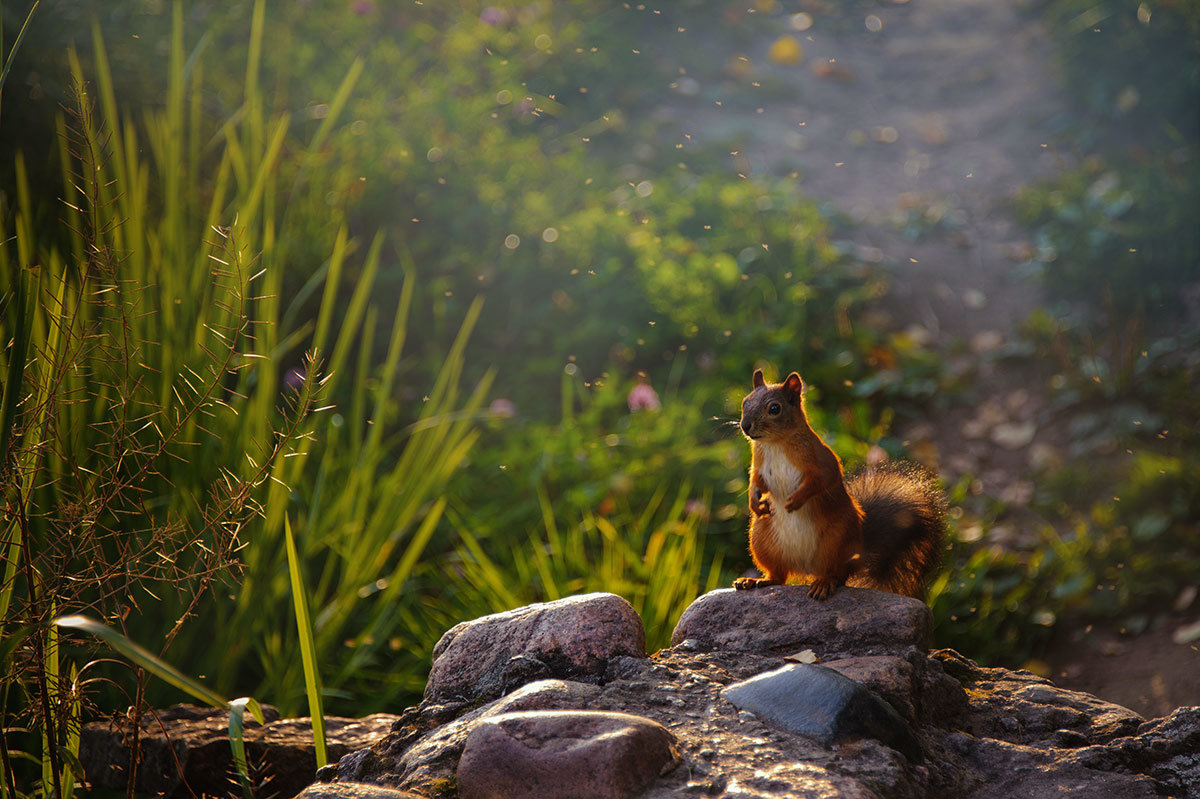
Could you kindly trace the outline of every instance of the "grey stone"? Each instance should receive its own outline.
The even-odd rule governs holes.
[[[1183,708],[1166,718],[1145,721],[1131,712],[1082,693],[1065,692],[1031,673],[982,668],[952,651],[928,657],[910,648],[906,655],[854,652],[823,664],[862,683],[905,714],[913,707],[911,726],[925,759],[918,764],[875,737],[844,737],[831,749],[816,739],[788,731],[720,698],[722,687],[761,676],[788,664],[782,656],[746,651],[702,651],[676,647],[648,657],[619,656],[609,661],[600,685],[553,678],[530,683],[496,700],[469,697],[419,705],[377,725],[390,732],[318,774],[327,785],[305,799],[370,799],[368,783],[425,797],[454,797],[465,745],[477,727],[515,712],[593,710],[647,718],[672,731],[682,766],[659,775],[646,791],[651,799],[682,799],[696,794],[879,799],[1058,799],[1062,796],[1200,798],[1200,708]],[[187,752],[186,767],[193,774],[210,753],[209,768],[229,773],[225,715],[195,708],[168,712],[186,732],[174,737],[203,745]],[[147,738],[144,778],[173,753]],[[229,781],[202,785],[200,793],[238,797],[240,790]],[[268,798],[280,783],[263,780],[263,759],[253,757],[261,795]],[[270,728],[308,730],[305,720],[281,721],[272,713]],[[129,754],[110,738],[110,754],[122,768]],[[583,739],[547,738],[547,746],[572,747]],[[287,778],[312,779],[311,766],[296,768]],[[561,779],[546,790],[575,784]],[[260,730],[249,735],[271,738]],[[1061,720],[1072,726],[1051,727]]]
[[[470,732],[457,771],[459,795],[464,799],[626,799],[640,795],[679,757],[674,738],[668,730],[654,721],[630,714],[587,711],[525,711],[482,718]]]
[[[1128,709],[1059,687],[1029,672],[984,668],[949,650],[928,655],[917,648],[923,617],[903,598],[847,589],[848,607],[808,602],[802,591],[763,589],[763,597],[741,606],[743,623],[752,630],[736,640],[735,622],[716,613],[713,636],[693,617],[684,644],[657,653],[596,656],[580,668],[562,653],[581,651],[572,638],[577,631],[593,654],[602,646],[605,613],[591,613],[575,626],[541,617],[546,605],[515,613],[517,631],[502,627],[476,639],[505,647],[494,681],[471,679],[461,691],[437,695],[376,725],[387,733],[318,773],[325,786],[313,788],[305,799],[370,799],[390,788],[424,797],[610,795],[678,799],[702,793],[806,799],[832,796],[868,799],[1058,799],[1062,796],[1200,799],[1200,708],[1181,708],[1169,717],[1147,721]],[[162,783],[161,767],[179,754],[188,774],[217,775],[211,783],[193,780],[199,794],[237,796],[240,790],[230,780],[225,714],[176,708],[168,713],[181,728],[167,746],[146,736],[138,790],[190,795],[176,783]],[[306,739],[307,720],[281,720],[273,713],[265,730],[251,724],[248,739],[260,795],[268,796],[313,778],[312,765],[278,759],[268,779],[266,751],[287,730]],[[89,729],[90,773],[123,768],[130,756],[119,738],[97,736]],[[636,732],[605,731],[596,717],[635,718]],[[784,656],[810,649],[823,665],[789,664]],[[725,600],[718,591],[717,602],[732,617],[744,595]],[[487,649],[464,648],[463,661],[486,660]],[[863,621],[872,612],[891,621],[894,639],[886,626]],[[441,659],[463,643],[449,635]],[[652,731],[648,748],[639,742],[647,724]],[[600,608],[629,609],[601,597]],[[749,686],[755,706],[737,695]],[[656,746],[660,757],[637,759]],[[537,678],[549,672],[573,678]],[[590,597],[581,606],[596,609]]]
[[[628,601],[614,594],[594,593],[525,607],[459,624],[444,634],[434,649],[434,659],[425,693],[426,701],[435,702],[457,697],[492,698],[539,678],[551,677],[598,681],[610,659],[622,656],[645,657],[645,638],[640,619]]]
[[[913,647],[923,651],[928,648],[933,620],[929,609],[919,600],[894,594],[866,589],[843,588],[823,602],[810,599],[804,586],[775,586],[751,591],[717,590],[700,597],[684,611],[672,634],[672,646],[689,640],[688,648],[703,651],[721,650],[770,653],[784,655],[809,647],[823,660],[838,655],[903,654]]]
[[[600,690],[594,685],[562,680],[542,680],[525,686],[502,698],[464,713],[455,719],[445,720],[441,713],[441,706],[431,706],[432,716],[407,712],[402,718],[409,723],[398,727],[375,746],[342,758],[336,769],[336,779],[342,781],[383,782],[400,788],[422,790],[452,779],[469,733],[480,719],[509,712],[538,709],[585,709]]]
[[[739,708],[749,711],[776,727],[813,738],[825,745],[861,737],[873,738],[902,753],[913,763],[922,760],[921,747],[910,727],[892,706],[867,689],[831,668],[812,664],[792,664],[729,686],[721,691],[721,696]]]

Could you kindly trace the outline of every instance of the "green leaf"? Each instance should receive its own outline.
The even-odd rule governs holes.
[[[2,73],[0,73],[0,94],[2,94],[3,88],[15,57],[19,50],[28,27],[40,3],[40,0],[36,0],[30,9],[14,44],[5,62]]]
[[[1133,524],[1133,536],[1136,541],[1147,541],[1155,539],[1167,530],[1170,526],[1171,520],[1169,516],[1160,512],[1149,511]]]
[[[259,704],[253,697],[241,697],[229,703],[229,738],[234,762],[245,799],[253,799],[253,792],[250,780],[245,752],[244,735],[244,715],[247,708],[255,719],[261,724],[265,724],[265,719]]]
[[[97,621],[81,615],[55,618],[54,626],[79,630],[88,633],[101,640],[118,653],[170,684],[199,700],[213,707],[224,709],[230,707],[230,703],[209,689],[188,677],[118,632]],[[261,710],[255,714],[257,718],[261,718]]]
[[[18,413],[17,406],[23,383],[24,371],[28,357],[29,339],[36,291],[27,285],[30,281],[24,269],[19,269],[16,275],[14,295],[9,300],[12,315],[5,314],[10,319],[15,319],[15,326],[12,332],[12,348],[9,354],[7,379],[0,393],[3,397],[0,413],[0,471],[6,463],[11,440]]]
[[[13,652],[36,628],[31,625],[25,625],[15,630],[0,637],[0,666],[4,666],[7,671],[7,663]]]
[[[328,763],[325,735],[320,677],[315,656],[315,647],[312,624],[300,566],[300,560],[291,529],[289,516],[284,516],[284,527],[287,557],[306,685],[316,758],[317,767],[321,768]]]

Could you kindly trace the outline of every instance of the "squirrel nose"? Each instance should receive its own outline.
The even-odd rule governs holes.
[[[751,427],[750,423],[747,419],[740,422],[740,426],[744,434],[749,435]]]

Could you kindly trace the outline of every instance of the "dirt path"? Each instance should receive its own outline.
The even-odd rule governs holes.
[[[952,371],[966,375],[969,389],[936,425],[922,424],[900,431],[923,457],[952,480],[972,473],[979,489],[1019,507],[1030,495],[1029,467],[1056,450],[1053,431],[1040,430],[1045,402],[1031,375],[1004,372],[995,358],[1014,337],[1015,329],[1041,301],[1040,286],[1023,270],[1030,246],[1007,206],[1019,188],[1053,174],[1060,163],[1051,132],[1063,106],[1052,60],[1053,48],[1033,16],[1016,4],[980,0],[917,0],[899,3],[859,5],[780,18],[780,29],[763,33],[744,50],[712,58],[725,72],[706,76],[671,111],[698,143],[730,143],[737,170],[749,175],[798,171],[807,196],[826,201],[851,222],[846,233],[862,259],[881,263],[892,274],[892,292],[886,303],[896,326],[942,350]],[[782,36],[792,36],[803,48],[803,60],[792,64],[771,58],[771,46]],[[1018,525],[1000,528],[1001,544],[1023,544]]]
[[[965,390],[951,399],[937,419],[899,431],[917,454],[951,481],[973,474],[972,490],[1007,501],[1010,513],[978,534],[987,542],[1006,547],[1030,546],[1035,525],[1020,511],[1033,493],[1032,473],[1066,448],[1064,426],[1047,411],[1044,387],[1053,367],[997,358],[1016,337],[1016,329],[1043,300],[1040,286],[1024,268],[1030,254],[1027,234],[1014,220],[1010,201],[1022,187],[1052,175],[1064,164],[1053,143],[1065,109],[1053,63],[1055,50],[1035,16],[1019,4],[989,0],[916,0],[837,7],[805,2],[806,14],[781,18],[778,29],[762,33],[740,51],[715,41],[709,70],[690,75],[674,103],[665,109],[698,144],[728,144],[736,170],[746,175],[799,173],[806,196],[828,203],[850,222],[845,233],[862,259],[881,263],[892,275],[892,292],[885,302],[894,326],[939,349],[952,373],[962,374]],[[1150,715],[1163,713],[1195,692],[1195,652],[1148,636],[1156,645],[1151,664],[1137,640],[1104,648],[1103,662],[1084,662],[1070,644],[1049,654],[1059,683],[1094,691]],[[781,36],[791,36],[804,49],[801,62],[771,57],[771,49]]]

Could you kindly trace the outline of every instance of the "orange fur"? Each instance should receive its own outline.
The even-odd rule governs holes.
[[[824,599],[849,579],[852,572],[852,561],[861,549],[862,511],[857,502],[846,493],[842,467],[839,459],[809,427],[799,431],[788,440],[785,451],[789,460],[804,476],[794,491],[782,500],[769,497],[782,507],[769,514],[753,515],[750,530],[750,551],[755,564],[765,577],[755,581],[757,585],[783,584],[791,577],[812,582],[812,596]],[[781,513],[793,513],[805,511],[816,530],[815,551],[811,557],[797,558],[775,529],[782,521]],[[752,441],[752,480],[764,494],[770,496],[762,477],[763,447]]]
[[[810,582],[809,596],[824,600],[844,584],[880,589],[919,597],[931,567],[936,563],[940,541],[939,502],[920,479],[896,473],[873,477],[872,482],[859,475],[853,482],[871,502],[873,508],[885,508],[879,497],[908,513],[907,508],[919,510],[919,523],[910,529],[895,524],[888,515],[874,516],[873,536],[881,533],[900,542],[885,551],[872,550],[875,539],[864,544],[864,505],[848,491],[842,464],[837,456],[809,426],[804,408],[802,380],[794,372],[782,383],[768,385],[756,371],[753,390],[743,401],[741,428],[752,444],[749,502],[752,513],[749,535],[750,553],[763,578],[740,578],[733,583],[738,590],[785,583],[791,577]]]

